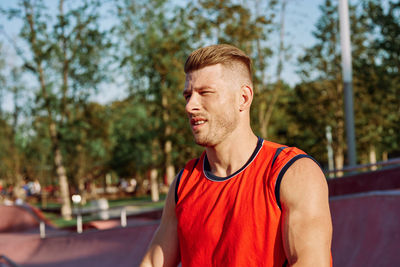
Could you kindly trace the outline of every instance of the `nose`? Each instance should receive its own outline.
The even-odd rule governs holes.
[[[190,114],[196,111],[199,111],[200,109],[200,104],[199,97],[197,93],[193,92],[188,98],[186,104],[185,109],[188,114]]]

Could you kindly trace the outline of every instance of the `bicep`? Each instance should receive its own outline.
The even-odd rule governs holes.
[[[316,266],[329,266],[330,262],[330,248],[331,244],[332,228],[328,197],[328,189],[325,177],[319,167],[310,158],[303,158],[296,161],[287,171],[282,180],[280,191],[282,207],[282,232],[285,251],[290,264],[306,265],[313,264]]]
[[[176,178],[171,185],[167,196],[160,224],[154,235],[152,240],[142,262],[143,266],[147,266],[145,263],[149,264],[148,266],[176,266],[179,262],[179,247],[177,231],[177,219],[175,213],[175,192]]]

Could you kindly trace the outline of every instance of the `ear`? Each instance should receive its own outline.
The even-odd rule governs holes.
[[[241,112],[247,110],[249,110],[253,99],[253,90],[251,86],[247,85],[242,85],[241,89],[240,90],[240,103],[239,108]]]

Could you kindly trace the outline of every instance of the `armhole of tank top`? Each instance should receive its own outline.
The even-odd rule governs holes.
[[[175,186],[175,205],[178,201],[178,188],[181,178],[183,171],[183,169],[181,169],[177,177],[176,183]]]
[[[306,154],[298,154],[292,158],[283,166],[278,175],[275,186],[275,194],[276,202],[280,210],[282,210],[280,199],[280,186],[284,175],[291,165],[299,159],[304,158],[309,158],[316,162],[319,167],[321,167],[319,163],[312,157]]]
[[[175,203],[176,205],[179,199],[178,193],[178,189],[182,176],[184,169],[182,169],[179,173],[177,177],[175,188]],[[189,175],[192,173],[196,166],[199,160],[199,158],[197,158],[192,169],[189,173]]]
[[[282,151],[286,148],[288,147],[284,146],[283,147],[279,147],[276,151],[273,158],[272,162],[271,167],[272,168],[277,158]]]

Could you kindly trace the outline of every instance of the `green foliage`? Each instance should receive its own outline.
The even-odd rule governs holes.
[[[393,14],[396,5],[392,3],[385,15],[383,4],[379,1],[369,1],[357,6],[350,6],[350,17],[353,64],[353,85],[355,104],[355,114],[357,149],[361,159],[366,157],[372,145],[380,152],[388,152],[398,149],[399,144],[398,137],[395,133],[398,126],[399,105],[398,68],[391,68],[398,58],[398,38],[393,38],[396,34],[396,29],[399,25],[399,21]],[[300,71],[304,81],[295,88],[296,95],[293,99],[295,107],[290,113],[293,118],[297,120],[302,127],[314,127],[311,136],[304,132],[304,139],[315,139],[320,145],[326,142],[324,136],[325,126],[330,125],[333,129],[334,150],[345,148],[343,122],[344,118],[343,109],[343,95],[341,75],[338,18],[336,5],[331,0],[326,0],[321,8],[322,14],[317,24],[314,34],[318,41],[313,47],[307,49],[304,56],[299,59]],[[322,149],[316,154],[318,158],[324,158]],[[308,118],[309,122],[301,120],[303,115]],[[316,150],[311,145],[306,151]],[[394,76],[389,73],[394,70],[398,70]],[[304,110],[299,105],[308,106]],[[392,30],[386,32],[382,27]],[[384,60],[389,59],[390,63]]]
[[[18,173],[42,178],[43,183],[54,183],[54,144],[49,131],[51,121],[56,122],[57,136],[70,182],[75,187],[82,186],[82,182],[103,177],[107,173],[114,173],[121,177],[146,177],[150,168],[158,168],[161,177],[169,163],[178,171],[190,159],[200,155],[202,148],[194,144],[184,109],[185,102],[182,96],[185,80],[183,65],[188,54],[198,47],[216,43],[230,43],[246,51],[253,60],[255,97],[252,108],[252,126],[260,136],[264,129],[270,140],[302,148],[323,163],[327,162],[325,128],[328,124],[333,130],[334,148],[336,155],[345,149],[343,103],[337,1],[327,0],[320,6],[321,14],[313,32],[317,42],[307,49],[298,62],[302,82],[291,88],[283,82],[278,84],[271,83],[270,62],[277,49],[271,46],[271,36],[277,33],[276,15],[279,1],[247,1],[245,5],[238,1],[190,1],[184,6],[177,5],[175,1],[161,0],[140,1],[120,0],[113,2],[111,15],[118,19],[110,30],[101,28],[104,10],[109,2],[97,0],[68,2],[54,14],[46,1],[33,1],[23,0],[19,8],[2,12],[12,19],[20,19],[24,23],[18,40],[25,49],[21,57],[23,62],[13,75],[6,71],[5,56],[0,55],[0,97],[11,94],[15,103],[13,112],[0,111],[0,176],[12,178]],[[368,0],[350,8],[351,22],[357,145],[359,153],[366,154],[373,144],[379,152],[397,153],[400,145],[399,124],[400,82],[399,4],[393,1],[385,6],[378,0]],[[92,99],[99,87],[110,85],[109,91],[117,87],[127,91],[127,97],[109,104],[97,104]],[[262,122],[270,105],[275,105],[273,116],[267,128]],[[41,82],[39,65],[43,69],[44,90],[40,90]],[[25,84],[25,77],[32,82],[32,75],[38,78],[36,83]],[[278,85],[279,97],[275,104],[273,98]],[[33,31],[28,19],[30,15],[34,22]],[[168,151],[168,143],[172,144],[172,150]],[[21,104],[24,98],[32,100]]]
[[[153,126],[157,121],[148,114],[148,108],[146,104],[134,99],[128,99],[121,102],[116,102],[110,107],[110,111],[112,124],[112,130],[111,134],[112,140],[112,150],[109,164],[112,169],[116,170],[117,174],[122,177],[131,177],[135,175],[139,172],[144,172],[153,164],[152,159],[151,141],[158,135]]]

